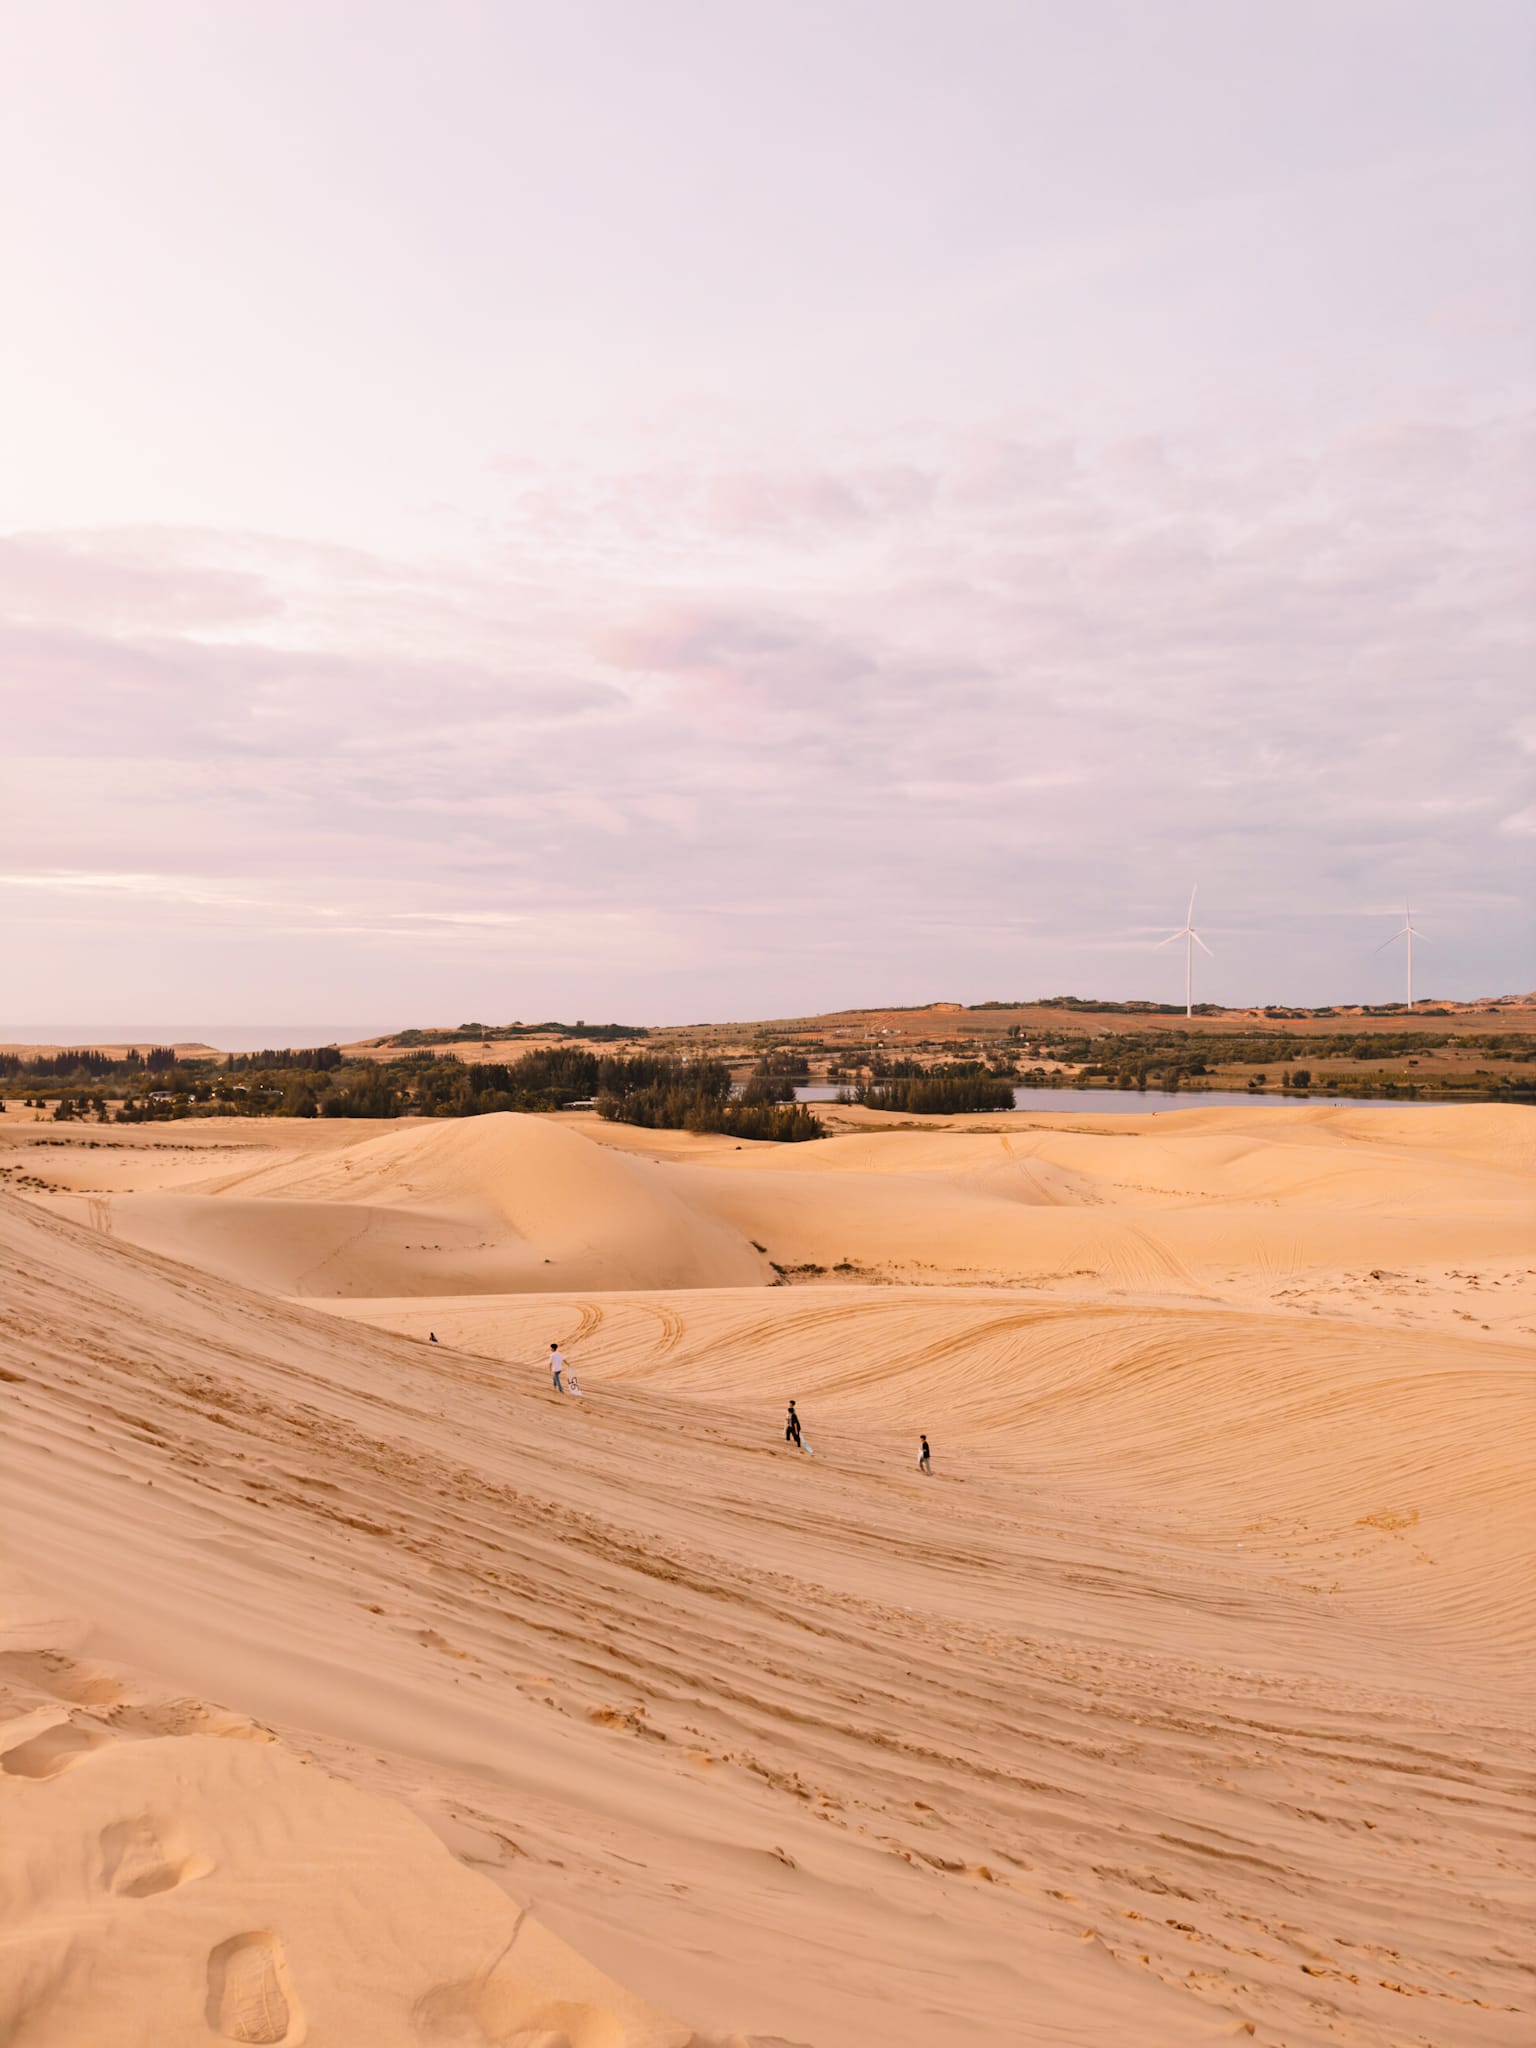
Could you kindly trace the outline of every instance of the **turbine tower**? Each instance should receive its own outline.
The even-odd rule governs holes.
[[[1413,945],[1416,937],[1428,944],[1426,936],[1415,929],[1411,922],[1411,911],[1405,903],[1405,924],[1374,950],[1380,952],[1403,937],[1407,940],[1407,1009],[1411,1012],[1413,1005]]]
[[[1158,943],[1159,948],[1181,938],[1185,939],[1186,955],[1186,1016],[1192,1017],[1192,954],[1194,945],[1198,945],[1210,957],[1214,957],[1212,951],[1194,929],[1192,923],[1193,908],[1198,885],[1192,890],[1185,926]]]

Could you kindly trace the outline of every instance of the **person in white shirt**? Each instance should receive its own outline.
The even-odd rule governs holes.
[[[553,1388],[558,1393],[565,1393],[562,1377],[566,1364],[563,1354],[555,1342],[550,1343],[550,1364]]]

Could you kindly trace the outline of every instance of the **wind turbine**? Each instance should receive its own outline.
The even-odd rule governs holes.
[[[1411,1011],[1413,1004],[1413,947],[1415,936],[1428,943],[1426,936],[1418,932],[1411,922],[1411,911],[1405,902],[1405,924],[1374,950],[1380,952],[1403,937],[1407,940],[1407,1008]]]
[[[1186,943],[1186,1015],[1192,1017],[1192,953],[1194,945],[1198,945],[1210,957],[1214,957],[1211,950],[1199,936],[1192,926],[1193,908],[1198,885],[1192,890],[1185,926],[1158,943],[1159,948],[1183,937]]]

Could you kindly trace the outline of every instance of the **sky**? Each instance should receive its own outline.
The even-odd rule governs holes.
[[[1510,0],[260,0],[8,0],[0,30],[0,1012],[7,1025],[297,1021],[318,1031],[561,1016],[649,1023],[1061,994],[1180,999],[1182,948],[1156,949],[1199,885],[1197,1000],[1307,1003],[1397,999],[1404,904],[1423,933],[1416,992],[1462,998],[1533,988],[1536,478],[1536,8]]]

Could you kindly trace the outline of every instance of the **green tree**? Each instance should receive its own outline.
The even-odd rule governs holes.
[[[298,1074],[288,1085],[284,1093],[280,1114],[295,1117],[314,1117],[319,1114],[320,1096],[315,1084],[308,1074]]]

